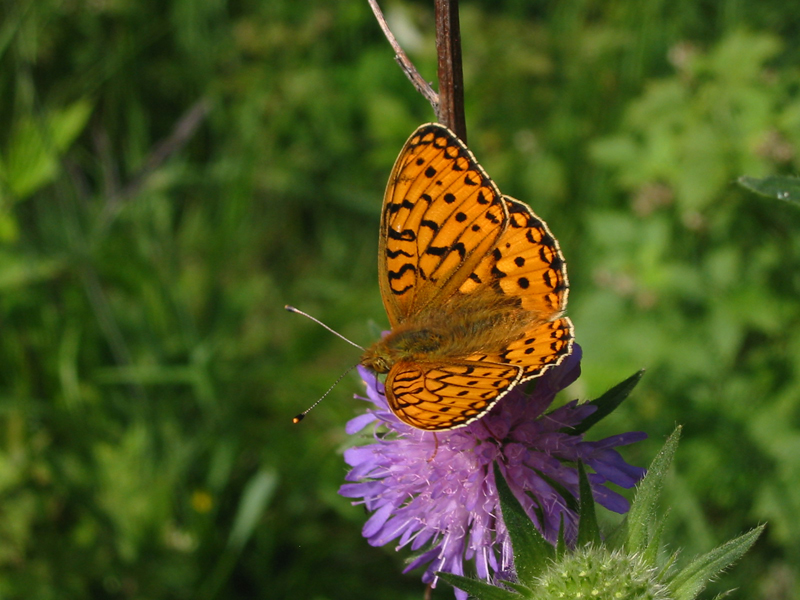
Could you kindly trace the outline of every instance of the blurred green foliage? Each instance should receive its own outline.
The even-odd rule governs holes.
[[[56,0],[4,1],[0,6],[0,596],[7,598],[420,598],[419,579],[401,575],[403,553],[371,548],[359,537],[364,512],[335,494],[343,476],[344,422],[362,408],[350,395],[360,387],[352,375],[298,428],[289,422],[357,359],[357,352],[313,324],[282,311],[286,302],[302,307],[363,345],[386,325],[376,280],[377,223],[385,180],[405,137],[433,115],[396,66],[365,2]],[[462,2],[462,26],[470,146],[504,192],[529,202],[558,236],[570,266],[570,311],[584,354],[584,373],[573,394],[592,398],[642,367],[649,370],[633,396],[591,436],[642,428],[654,439],[627,452],[630,461],[644,466],[677,421],[686,431],[669,497],[672,542],[694,555],[767,520],[767,534],[717,589],[739,586],[739,598],[784,599],[800,594],[800,316],[800,213],[790,204],[771,202],[734,185],[737,177],[796,173],[800,164],[800,52],[792,44],[800,28],[799,14],[783,2],[545,1]],[[436,77],[431,3],[386,1],[390,24],[426,79]]]

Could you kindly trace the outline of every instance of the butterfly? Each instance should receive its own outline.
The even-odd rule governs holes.
[[[381,295],[392,331],[364,351],[359,363],[379,374],[386,374],[385,392],[389,407],[402,422],[421,430],[442,431],[464,426],[484,416],[511,388],[537,377],[566,358],[572,349],[574,335],[572,321],[563,315],[569,294],[565,262],[558,244],[546,225],[526,204],[502,194],[466,146],[452,131],[437,123],[421,125],[406,142],[395,163],[385,193],[381,217],[379,245],[379,279]]]

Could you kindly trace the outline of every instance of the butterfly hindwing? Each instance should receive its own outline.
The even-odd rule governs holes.
[[[547,369],[560,363],[571,353],[574,335],[571,321],[565,316],[552,321],[540,323],[530,328],[518,339],[496,352],[475,354],[468,357],[468,360],[484,364],[506,364],[520,368],[522,372],[520,381],[526,381],[542,375]]]
[[[442,301],[453,294],[495,244],[505,228],[508,217],[507,207],[498,190],[463,143],[449,129],[437,124],[428,124],[420,127],[407,142],[395,163],[386,192],[382,213],[379,255],[379,276],[383,299],[392,327],[421,311],[432,302]]]
[[[522,373],[518,367],[508,365],[488,364],[464,360],[438,363],[416,362],[397,362],[388,374],[385,386],[387,400],[391,409],[402,421],[419,429],[432,430],[443,430],[463,426],[481,417],[511,388],[519,381]]]

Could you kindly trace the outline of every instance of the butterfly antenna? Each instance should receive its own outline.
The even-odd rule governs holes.
[[[353,346],[363,351],[365,350],[363,347],[353,342],[314,317],[296,308],[286,304],[285,309],[290,312],[298,314],[306,317],[320,325],[327,330]]]
[[[330,388],[315,402],[308,408],[293,418],[292,423],[297,424],[304,419],[306,415],[322,401],[333,389],[344,377],[358,365],[353,365],[340,375]]]

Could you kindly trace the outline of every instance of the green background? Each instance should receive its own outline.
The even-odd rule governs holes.
[[[368,546],[359,534],[366,515],[336,493],[344,475],[345,422],[364,408],[351,395],[362,388],[351,373],[300,427],[290,418],[320,396],[340,373],[357,361],[359,352],[307,320],[282,311],[286,302],[306,310],[364,346],[387,326],[376,281],[377,227],[383,189],[395,156],[414,127],[435,117],[396,65],[365,0],[169,0],[6,0],[0,4],[0,598],[187,598],[421,599],[419,575],[400,575],[406,552]],[[783,1],[463,1],[461,13],[469,145],[504,193],[526,200],[558,236],[570,268],[570,315],[584,351],[583,375],[567,397],[591,398],[643,367],[648,372],[629,400],[590,434],[590,440],[629,430],[646,430],[651,440],[623,450],[629,462],[645,466],[677,423],[686,427],[665,499],[671,510],[667,539],[688,559],[766,520],[769,528],[750,553],[712,591],[740,587],[733,597],[777,600],[797,597],[800,556],[800,210],[737,187],[737,177],[797,173],[800,138],[800,11]],[[436,71],[431,2],[386,2],[391,25],[423,76],[433,81]],[[433,597],[453,597],[443,584]]]

